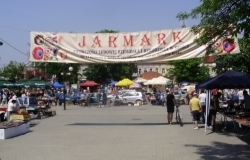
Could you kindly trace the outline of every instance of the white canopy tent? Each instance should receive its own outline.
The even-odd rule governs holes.
[[[134,82],[139,83],[143,83],[147,81],[147,80],[140,77],[139,77],[135,79]]]
[[[150,80],[148,80],[148,81],[143,84],[145,85],[166,85],[167,82],[171,80],[169,79],[168,79],[162,76],[159,77],[155,78],[154,78]]]

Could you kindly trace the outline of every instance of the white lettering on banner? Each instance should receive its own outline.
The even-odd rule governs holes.
[[[94,34],[86,33],[87,34],[81,33],[78,34],[74,33],[61,33],[39,32],[30,32],[30,55],[29,60],[33,62],[48,62],[71,63],[118,63],[125,62],[123,63],[144,62],[165,62],[171,60],[186,59],[205,56],[207,49],[214,51],[214,53],[222,55],[225,54],[232,54],[240,52],[237,38],[228,35],[218,39],[212,46],[200,46],[195,43],[195,39],[200,35],[195,35],[190,30],[190,28],[182,28],[184,29],[166,30],[146,32],[116,33],[92,33]]]
[[[35,85],[40,86],[45,85],[47,84],[41,83],[35,83]]]

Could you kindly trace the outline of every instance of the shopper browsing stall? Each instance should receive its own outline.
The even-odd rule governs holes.
[[[19,109],[19,102],[18,104],[17,99],[18,98],[14,97],[11,99],[10,100],[8,104],[7,113],[7,120],[10,121],[10,115],[13,113],[17,113]]]

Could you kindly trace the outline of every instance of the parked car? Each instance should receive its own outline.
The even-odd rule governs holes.
[[[121,95],[122,99],[125,104],[131,103],[132,104],[138,104],[138,103],[142,104],[146,102],[146,95],[144,93],[140,92],[137,92],[134,91],[130,92],[125,92],[125,93]]]
[[[82,98],[81,97],[82,93],[81,92],[78,92],[74,93],[74,94],[72,98],[74,99],[73,103],[76,104],[77,104],[78,100]],[[85,95],[85,97],[86,97],[86,96]]]
[[[134,90],[121,90],[119,91],[115,94],[108,95],[107,98],[110,99],[114,100],[116,96],[117,94],[118,96],[121,100],[121,97],[124,93],[129,92],[137,92]]]
[[[175,99],[186,98],[187,94],[188,93],[184,90],[175,90],[177,91],[173,91],[175,92],[173,93],[175,97]]]

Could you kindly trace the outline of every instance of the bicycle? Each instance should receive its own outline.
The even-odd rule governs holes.
[[[182,119],[182,117],[179,109],[179,105],[177,105],[176,108],[176,118],[175,118],[177,123],[181,125],[179,126],[183,126]]]

